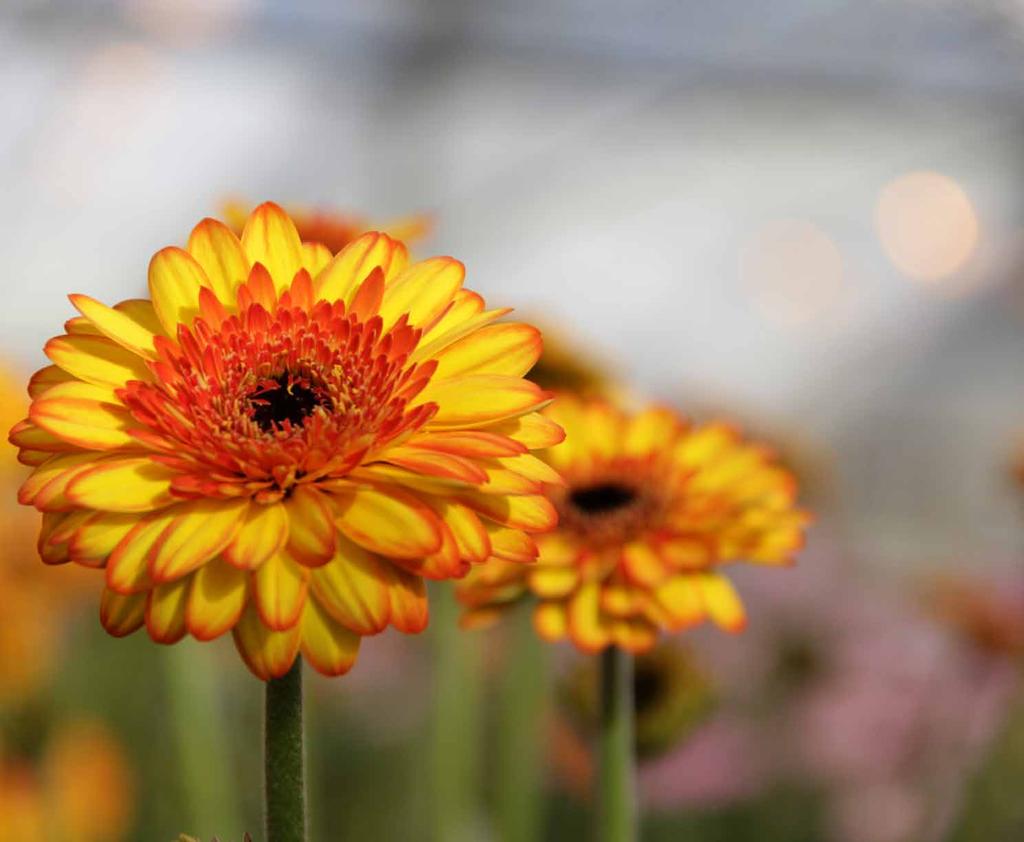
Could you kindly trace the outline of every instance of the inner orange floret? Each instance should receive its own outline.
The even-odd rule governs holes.
[[[137,435],[161,453],[153,458],[178,472],[171,486],[176,495],[187,498],[253,495],[257,502],[270,503],[283,498],[298,483],[343,475],[366,460],[367,453],[423,426],[438,410],[433,402],[409,409],[409,402],[425,387],[437,362],[408,363],[422,332],[409,326],[404,314],[385,333],[380,315],[365,316],[363,310],[375,311],[384,282],[379,270],[364,281],[349,309],[343,301],[314,303],[310,275],[302,270],[278,300],[267,272],[258,264],[237,293],[238,313],[230,315],[209,289],[200,292],[200,314],[190,327],[179,324],[176,343],[165,337],[156,337],[155,382],[130,381],[118,394],[134,417],[147,430]]]

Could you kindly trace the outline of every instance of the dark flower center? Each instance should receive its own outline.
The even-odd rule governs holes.
[[[261,429],[268,433],[283,428],[286,422],[292,427],[301,427],[308,416],[319,406],[331,407],[331,400],[319,389],[315,388],[307,378],[295,377],[288,372],[283,372],[277,376],[262,381],[259,388],[248,397],[253,408],[252,417]]]
[[[591,515],[602,514],[627,507],[638,498],[634,490],[622,484],[616,483],[604,483],[597,485],[580,488],[572,491],[569,496],[571,504],[583,513]]]

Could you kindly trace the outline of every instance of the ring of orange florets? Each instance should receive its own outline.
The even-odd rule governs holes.
[[[143,430],[136,435],[159,452],[154,459],[178,471],[171,488],[181,497],[254,495],[260,503],[281,499],[295,483],[344,476],[363,461],[367,454],[424,425],[436,411],[435,404],[408,405],[428,382],[436,364],[408,362],[421,334],[402,318],[385,332],[380,315],[365,320],[347,311],[343,302],[318,301],[308,310],[284,300],[271,310],[240,296],[239,311],[222,319],[198,317],[188,326],[179,324],[177,342],[161,337],[156,340],[157,361],[151,365],[156,379],[151,383],[131,380],[119,395]]]

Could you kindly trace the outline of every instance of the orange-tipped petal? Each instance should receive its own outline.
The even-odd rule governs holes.
[[[208,218],[201,221],[192,231],[187,244],[187,250],[203,270],[212,290],[220,302],[229,307],[234,306],[237,288],[247,279],[250,267],[249,261],[238,238],[227,226],[216,220]]]
[[[174,517],[174,510],[155,513],[139,521],[128,531],[110,554],[106,569],[106,581],[109,588],[123,594],[128,594],[146,590],[152,587],[153,581],[150,575],[148,562],[154,546]]]
[[[746,628],[746,615],[742,602],[732,585],[726,577],[715,573],[697,574],[696,580],[709,616],[718,626],[736,634]]]
[[[314,597],[320,602],[335,620],[359,635],[371,635],[382,631],[390,620],[391,612],[387,582],[382,566],[383,562],[371,553],[344,539],[340,539],[335,557],[327,565],[311,570],[311,586]]]
[[[276,630],[288,629],[298,622],[305,604],[309,577],[309,571],[298,563],[285,551],[277,554],[262,565],[253,576],[253,596],[262,623],[269,628]]]
[[[67,496],[77,505],[103,511],[120,512],[143,512],[163,507],[174,501],[169,491],[174,472],[146,457],[115,458],[102,462],[77,475],[68,485]]]
[[[154,333],[135,320],[128,314],[115,308],[110,308],[86,295],[73,294],[69,296],[73,305],[105,336],[136,355],[152,360],[157,359],[154,347]]]
[[[343,533],[351,540],[370,551],[397,558],[417,558],[432,554],[440,548],[441,538],[434,512],[414,495],[392,489],[374,488],[363,486],[337,496],[336,506],[339,513],[336,520]]]
[[[461,262],[449,257],[438,257],[417,263],[409,267],[387,285],[380,308],[385,328],[392,326],[402,315],[407,315],[409,324],[415,327],[431,327],[449,306],[453,297],[461,286],[465,276],[465,267]]]
[[[470,427],[494,422],[526,414],[544,406],[550,399],[550,395],[531,382],[520,378],[486,374],[462,376],[443,380],[434,380],[417,396],[420,403],[434,402],[440,407],[428,425],[432,428],[449,428]]]
[[[362,637],[338,623],[313,599],[308,603],[302,619],[301,652],[315,670],[326,676],[339,676],[348,672],[355,663]]]
[[[311,567],[326,564],[335,553],[338,531],[333,521],[333,515],[323,495],[314,489],[299,485],[290,497],[283,503],[289,522],[288,550],[296,561]]]
[[[250,264],[260,263],[270,272],[275,290],[280,294],[290,286],[297,272],[302,268],[303,256],[302,244],[294,224],[285,212],[277,204],[266,202],[252,211],[241,236],[241,243]]]
[[[434,377],[446,378],[470,374],[486,374],[522,377],[531,369],[540,357],[542,346],[540,331],[530,325],[519,323],[499,323],[484,327],[451,345],[437,356],[438,366]]]
[[[430,618],[424,580],[383,561],[382,566],[388,579],[388,588],[391,610],[391,624],[400,631],[409,634],[421,633],[427,626]]]
[[[186,634],[185,608],[191,582],[190,578],[186,577],[174,582],[158,586],[149,592],[145,620],[147,631],[154,642],[165,644],[172,644],[180,640]]]
[[[223,552],[224,559],[232,565],[242,570],[255,570],[284,547],[289,535],[289,517],[285,507],[281,502],[263,505],[255,503],[249,506],[241,520],[238,531]]]
[[[274,631],[263,625],[254,606],[250,603],[233,629],[233,637],[237,649],[251,671],[262,680],[281,677],[290,669],[298,653],[301,639],[301,625],[297,624],[285,631]]]
[[[189,325],[199,312],[199,292],[202,287],[210,284],[201,266],[188,252],[176,247],[167,247],[156,253],[150,263],[148,276],[150,295],[157,316],[167,334],[172,337],[176,336],[178,324]]]
[[[195,638],[205,641],[212,640],[235,626],[244,610],[248,596],[248,574],[221,560],[215,559],[196,570],[192,577],[192,583],[186,608],[186,623],[189,631]]]
[[[100,616],[101,624],[108,633],[115,637],[121,637],[129,635],[141,627],[144,622],[148,595],[144,593],[125,595],[119,594],[109,589],[104,589],[101,599],[100,608]]]
[[[346,246],[314,277],[314,287],[317,297],[332,302],[341,300],[349,304],[359,285],[379,266],[387,281],[405,266],[408,258],[404,245],[379,232],[367,232]]]
[[[506,497],[473,492],[467,492],[460,495],[460,500],[477,512],[502,525],[531,532],[544,532],[554,527],[557,523],[557,513],[553,505],[546,497],[539,495],[530,495]]]
[[[33,402],[30,411],[30,418],[37,425],[59,439],[85,449],[98,450],[113,450],[133,446],[137,442],[128,432],[134,425],[132,417],[120,404],[108,402],[109,393],[106,389],[81,382],[72,381],[55,386]]]
[[[150,381],[152,377],[143,359],[103,336],[78,335],[55,337],[47,342],[43,352],[61,369],[79,379],[96,386],[114,388],[121,388],[130,380]]]
[[[149,561],[150,574],[155,582],[168,582],[190,573],[217,555],[229,545],[236,534],[250,504],[249,499],[222,500],[214,498],[185,503],[177,507],[173,518],[165,528]]]

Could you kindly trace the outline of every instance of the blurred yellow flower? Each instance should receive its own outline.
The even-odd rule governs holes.
[[[556,329],[541,323],[544,337],[544,346],[542,355],[527,375],[529,379],[545,389],[582,395],[611,395],[613,387],[608,364],[581,350],[578,343],[573,341],[565,331]]]
[[[92,722],[78,721],[62,725],[45,747],[38,763],[0,758],[0,842],[116,842],[127,838],[134,810],[134,795],[131,775],[121,747],[104,726]]]
[[[470,626],[490,621],[515,599],[532,593],[539,601],[534,614],[535,629],[547,641],[567,637],[582,651],[595,652],[613,644],[636,654],[652,648],[660,630],[677,632],[710,618],[725,630],[740,631],[745,625],[745,611],[729,580],[719,570],[724,563],[740,561],[772,565],[787,564],[802,542],[808,514],[794,507],[796,484],[762,446],[744,443],[736,431],[723,423],[694,428],[668,409],[653,407],[630,416],[606,400],[561,395],[544,414],[567,431],[565,443],[542,454],[567,485],[548,489],[560,517],[558,531],[538,537],[539,563],[526,568],[498,560],[474,569],[457,587],[465,609],[463,623]]]
[[[432,219],[426,215],[419,215],[375,225],[361,215],[329,209],[291,205],[286,208],[295,225],[302,242],[315,242],[326,246],[332,254],[337,253],[364,233],[375,230],[383,231],[394,239],[409,244],[415,243],[428,235],[432,227]],[[240,237],[252,209],[251,205],[238,200],[231,200],[224,203],[222,209],[225,222]]]
[[[293,222],[269,202],[253,211],[239,240],[224,224],[207,218],[193,229],[186,250],[169,246],[155,255],[149,269],[150,300],[127,300],[111,308],[81,294],[70,297],[80,312],[45,349],[53,364],[32,377],[30,416],[11,430],[22,461],[37,466],[20,491],[20,500],[45,513],[39,544],[43,561],[106,568],[100,619],[109,633],[121,637],[145,625],[153,641],[171,644],[188,634],[205,641],[229,631],[251,672],[264,679],[285,674],[300,650],[317,670],[333,676],[351,669],[362,637],[390,625],[414,634],[428,623],[424,578],[451,579],[490,557],[530,562],[537,552],[529,533],[551,529],[557,516],[542,487],[559,477],[529,452],[561,441],[562,429],[538,413],[550,395],[521,377],[541,354],[540,332],[526,324],[497,322],[508,310],[485,310],[482,297],[462,287],[464,266],[448,256],[409,265],[405,246],[382,233],[365,234],[334,256],[323,244],[302,243]]]

